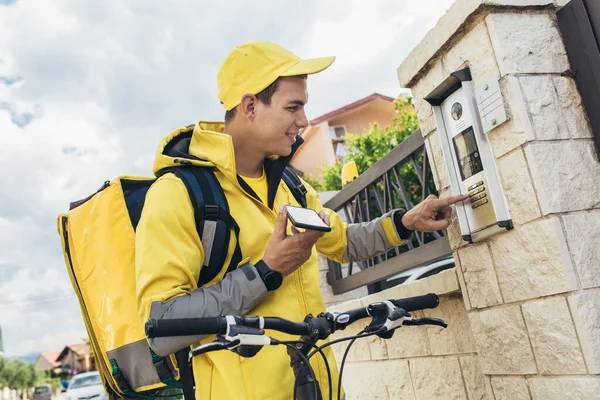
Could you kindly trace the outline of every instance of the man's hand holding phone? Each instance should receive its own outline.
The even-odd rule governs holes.
[[[274,231],[268,244],[262,260],[266,263],[271,270],[276,271],[286,276],[292,273],[309,259],[312,253],[313,247],[319,238],[323,236],[325,232],[316,230],[307,229],[301,233],[293,224],[291,228],[293,235],[287,235],[288,208],[293,206],[283,206],[279,213]],[[326,227],[329,227],[329,216],[322,210],[318,215],[314,210],[310,210],[320,217]]]

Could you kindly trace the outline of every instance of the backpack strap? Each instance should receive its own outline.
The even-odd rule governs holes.
[[[288,167],[286,167],[283,173],[282,178],[285,183],[291,191],[295,199],[300,203],[302,207],[307,208],[307,203],[306,196],[307,192],[306,188],[303,184],[299,177]]]
[[[198,285],[199,287],[207,283],[216,277],[223,267],[227,256],[227,249],[229,248],[230,232],[232,228],[236,237],[236,247],[234,253],[227,269],[228,272],[236,269],[242,258],[241,249],[239,245],[239,226],[230,215],[228,203],[219,182],[210,168],[204,167],[191,166],[172,168],[167,171],[172,172],[182,180],[188,190],[192,204],[194,208],[197,231],[202,242],[205,254],[203,267],[201,270]]]

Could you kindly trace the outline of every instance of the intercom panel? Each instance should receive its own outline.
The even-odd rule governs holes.
[[[433,107],[445,161],[447,165],[453,194],[469,194],[469,199],[456,205],[461,232],[465,241],[474,242],[513,227],[496,167],[495,161],[487,135],[484,130],[469,70],[462,70],[453,74],[426,98]],[[502,103],[494,102],[503,107]],[[498,115],[501,110],[495,110]]]

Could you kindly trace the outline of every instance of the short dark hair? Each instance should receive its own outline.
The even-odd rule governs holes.
[[[259,101],[267,106],[270,106],[271,102],[273,96],[277,90],[281,77],[279,77],[272,83],[266,88],[257,94],[255,95]],[[237,106],[232,109],[228,111],[226,111],[225,116],[225,123],[232,121],[235,117],[238,106]],[[306,79],[308,75],[299,75],[294,77]]]

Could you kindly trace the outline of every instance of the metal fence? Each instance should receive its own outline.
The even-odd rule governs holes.
[[[385,156],[323,205],[343,215],[348,223],[356,223],[367,222],[397,208],[410,209],[430,194],[437,195],[429,166],[427,153],[420,130],[417,130]],[[370,294],[387,288],[387,278],[413,267],[427,264],[451,255],[451,250],[445,231],[432,233],[415,233],[412,239],[384,254],[359,262],[355,262],[345,265],[329,260],[328,282],[332,287],[335,295],[368,285]]]

